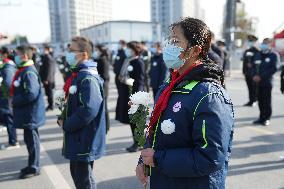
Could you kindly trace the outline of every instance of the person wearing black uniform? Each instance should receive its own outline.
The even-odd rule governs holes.
[[[52,56],[50,47],[47,45],[45,45],[44,48],[44,53],[41,58],[42,64],[42,65],[40,68],[40,75],[45,91],[45,93],[48,99],[48,105],[46,109],[46,111],[53,110],[54,106],[53,105],[53,90],[55,87],[55,64],[56,66],[55,60]]]
[[[249,101],[243,106],[254,106],[256,101],[257,101],[257,96],[256,91],[257,91],[256,87],[256,83],[254,82],[252,77],[253,65],[253,61],[256,55],[260,52],[258,47],[257,46],[257,42],[258,38],[256,36],[252,35],[248,35],[247,40],[248,40],[247,43],[248,49],[244,52],[242,60],[243,60],[243,72],[248,89],[249,95]]]
[[[223,69],[224,61],[225,57],[224,59],[224,53],[215,43],[215,35],[211,30],[211,44],[208,54],[209,58],[214,61],[217,65],[219,65],[221,69]],[[219,57],[218,59],[216,56],[217,54]]]
[[[97,67],[98,73],[100,76],[104,81],[103,85],[104,91],[105,106],[106,122],[106,131],[108,131],[110,127],[109,121],[109,117],[107,105],[107,100],[109,88],[109,78],[110,80],[109,71],[109,56],[106,47],[102,45],[98,44],[95,46],[95,50],[93,53],[93,57],[95,62],[97,62]]]
[[[156,95],[161,84],[165,81],[167,73],[167,69],[168,70],[164,62],[163,57],[161,45],[159,42],[158,42],[153,45],[152,52],[153,55],[151,59],[151,65],[149,74],[150,78],[150,84],[152,88],[153,92],[153,97],[155,98]]]
[[[218,47],[222,52],[224,56],[223,64],[223,68],[222,68],[224,72],[225,75],[225,71],[228,70],[230,65],[229,66],[230,62],[230,57],[229,53],[226,48],[226,44],[225,41],[220,40],[216,42],[216,43]]]
[[[119,94],[119,89],[121,85],[121,83],[118,78],[118,77],[120,73],[121,68],[126,58],[125,50],[126,48],[126,42],[124,40],[120,40],[119,43],[119,48],[115,57],[113,68],[115,75],[115,83]]]
[[[151,53],[148,49],[146,45],[146,42],[142,41],[141,44],[142,51],[140,56],[144,63],[145,71],[145,77],[144,75],[145,83],[145,88],[148,93],[150,88],[149,85],[149,75],[150,65],[151,57]]]
[[[140,57],[142,50],[139,43],[135,41],[134,41],[127,43],[126,55],[128,59],[124,66],[126,67],[127,65],[127,69],[129,76],[129,78],[132,79],[133,83],[131,89],[131,93],[129,94],[133,94],[139,91],[144,91],[145,80],[144,78],[145,74],[145,70],[144,63],[140,58]],[[134,124],[130,124],[131,129],[134,143],[130,147],[126,149],[129,152],[134,152],[138,151],[138,144],[134,138],[134,134],[136,126]],[[129,99],[128,97],[128,101],[125,103],[128,104]],[[123,110],[118,110],[121,111]],[[126,112],[127,114],[127,109]]]
[[[267,38],[265,38],[260,46],[261,51],[255,55],[254,60],[253,69],[252,67],[253,77],[253,81],[256,82],[257,86],[258,104],[259,104],[260,114],[259,119],[253,122],[255,124],[260,124],[266,126],[270,125],[270,119],[272,114],[271,95],[273,84],[272,85],[273,80],[273,76],[277,70],[277,64],[279,60],[279,57],[277,53],[271,50],[271,40]]]

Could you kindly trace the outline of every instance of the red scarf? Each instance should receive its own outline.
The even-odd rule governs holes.
[[[14,83],[18,78],[19,75],[23,72],[26,67],[22,67],[18,69],[13,78],[12,83],[10,90],[10,96],[13,97],[15,88]]]
[[[69,88],[71,87],[73,79],[75,79],[77,77],[78,73],[77,72],[73,72],[71,76],[67,79],[64,85],[63,89],[65,93],[65,97],[67,97],[69,94]]]
[[[6,59],[3,59],[3,63],[7,63],[12,60],[8,58],[4,58]]]
[[[175,86],[189,73],[192,69],[201,64],[201,62],[199,62],[194,64],[189,68],[181,75],[176,71],[173,71],[171,74],[171,81],[170,83],[161,94],[158,99],[151,117],[150,120],[149,127],[148,125],[147,130],[149,134],[150,137],[153,132],[153,127],[157,122],[162,113],[166,108],[168,104],[169,98],[170,100],[171,93]]]

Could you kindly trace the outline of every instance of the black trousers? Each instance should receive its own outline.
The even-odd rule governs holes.
[[[272,102],[272,95],[271,97],[272,91],[272,85],[268,85],[266,86],[259,86],[258,89],[258,101],[260,113],[260,120],[264,121],[266,120],[270,120],[272,113],[272,105],[271,100]]]
[[[73,179],[76,189],[96,189],[95,178],[94,180],[93,169],[93,161],[89,162],[85,161],[72,161],[71,159],[70,164],[70,169],[71,175]]]
[[[49,84],[44,84],[45,93],[47,97],[48,102],[48,106],[49,108],[53,108],[53,95],[54,83],[47,83]]]
[[[251,76],[247,76],[246,74],[245,78],[248,89],[249,95],[249,102],[252,103],[256,102],[257,100],[257,96],[256,92],[257,90],[256,85]]]
[[[12,113],[8,112],[10,113],[1,114],[0,112],[0,119],[7,128],[9,144],[12,145],[16,143],[17,141],[17,137],[16,130],[13,126],[13,117]]]
[[[40,168],[40,143],[39,134],[37,129],[24,129],[24,141],[26,145],[28,152],[28,167],[32,168],[38,171]]]

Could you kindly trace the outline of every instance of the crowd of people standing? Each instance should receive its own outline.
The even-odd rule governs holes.
[[[213,33],[201,20],[190,18],[185,18],[171,25],[169,38],[163,46],[158,42],[150,44],[144,42],[119,40],[117,52],[111,54],[105,45],[95,44],[85,37],[73,37],[68,46],[64,55],[57,60],[54,56],[52,47],[45,43],[40,54],[35,47],[26,45],[18,46],[13,52],[5,47],[0,48],[0,80],[1,85],[0,98],[0,121],[7,127],[8,135],[8,147],[19,147],[16,131],[17,127],[24,130],[24,139],[28,152],[28,165],[20,171],[20,179],[40,175],[40,142],[38,128],[45,124],[45,112],[54,110],[54,104],[55,74],[57,65],[64,78],[65,109],[64,114],[58,118],[57,123],[62,128],[64,137],[63,156],[70,161],[70,171],[76,188],[96,188],[93,173],[93,161],[104,155],[106,133],[110,130],[110,119],[107,105],[109,93],[110,71],[114,71],[117,94],[117,99],[115,119],[121,123],[130,125],[134,143],[125,150],[129,152],[142,151],[136,171],[137,177],[144,183],[148,183],[142,169],[144,165],[153,167],[151,188],[172,188],[178,184],[182,188],[201,188],[206,185],[223,188],[232,146],[234,114],[233,105],[225,89],[224,72],[230,65],[230,57],[223,40],[216,41]],[[279,56],[271,48],[272,41],[266,37],[259,46],[257,36],[249,35],[247,44],[249,48],[244,52],[243,61],[243,72],[249,93],[249,102],[244,106],[253,106],[258,101],[260,112],[259,118],[253,124],[269,125],[272,112],[271,100],[273,76],[277,70]],[[153,113],[150,119],[149,127],[162,127],[166,124],[179,125],[172,133],[166,133],[161,129],[156,129],[153,138],[148,138],[149,145],[142,150],[138,144],[134,138],[136,126],[130,122],[128,112],[130,95],[140,91],[152,92],[155,104]],[[281,92],[284,93],[284,68],[282,68],[281,79]],[[47,97],[48,106],[45,106],[44,93]],[[177,142],[176,137],[183,138]],[[194,26],[194,31],[189,29]]]

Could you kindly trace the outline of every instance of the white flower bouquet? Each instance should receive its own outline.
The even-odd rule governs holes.
[[[59,109],[60,113],[60,115],[58,115],[58,120],[63,120],[63,122],[66,118],[66,103],[65,92],[62,90],[56,90],[54,96],[55,102],[55,106]]]
[[[130,116],[130,121],[131,123],[136,125],[135,133],[134,138],[138,143],[139,146],[142,147],[145,145],[146,141],[146,135],[145,130],[147,127],[146,121],[148,116],[149,116],[150,111],[149,108],[149,103],[151,102],[151,98],[152,100],[150,93],[140,91],[130,96],[130,102],[131,106],[128,112],[128,113]]]

